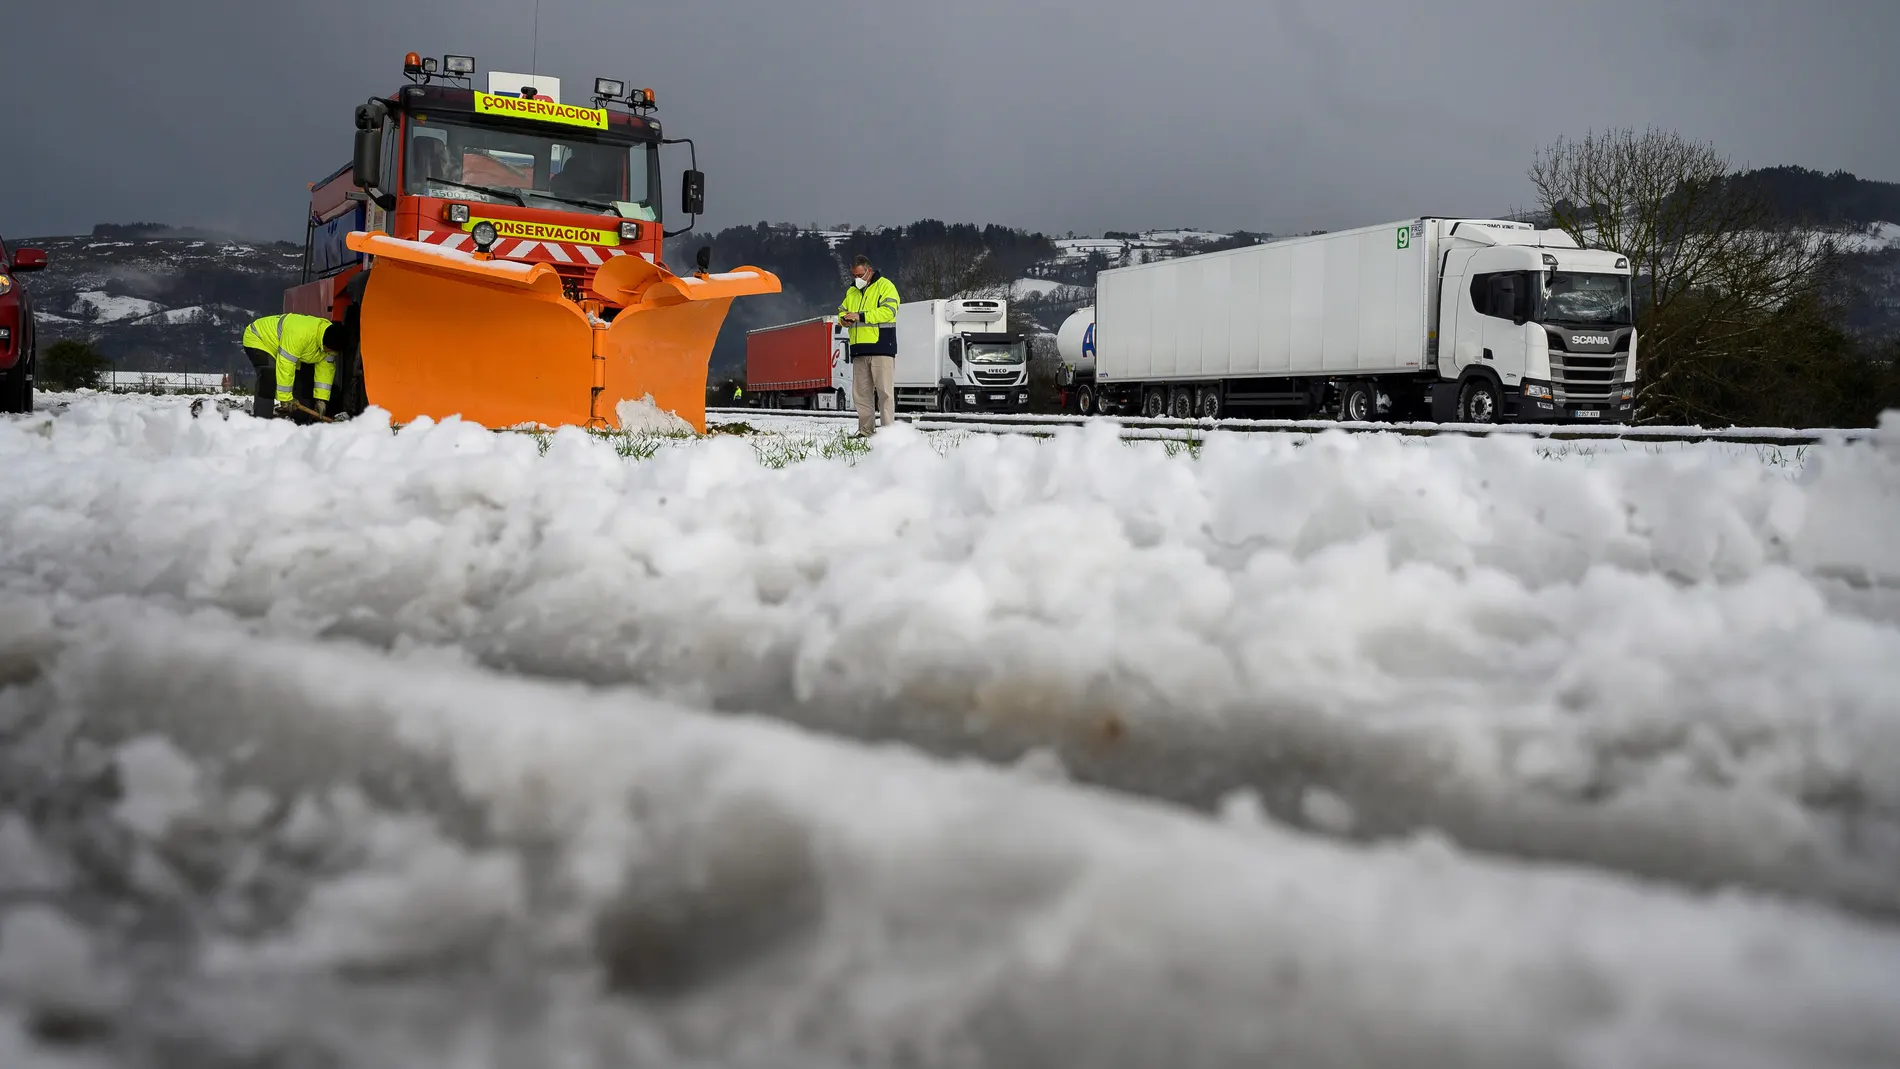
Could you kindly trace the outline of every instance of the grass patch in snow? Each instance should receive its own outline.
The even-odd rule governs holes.
[[[813,460],[845,459],[854,461],[870,452],[870,441],[852,432],[839,431],[823,436],[754,436],[751,441],[755,454],[763,466],[776,470],[795,464]]]

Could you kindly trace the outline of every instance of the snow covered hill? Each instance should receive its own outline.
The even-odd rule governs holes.
[[[302,261],[302,248],[283,243],[252,243],[158,229],[143,234],[37,238],[20,242],[48,249],[49,268],[32,279],[45,344],[64,338],[90,339],[121,370],[230,373],[250,370],[237,341],[244,325],[257,316],[282,312],[282,290],[296,282]]]
[[[1562,453],[1523,439],[1216,436],[1195,456],[1085,428],[1040,439],[930,436],[898,426],[865,446],[797,455],[738,433],[684,439],[498,434],[456,421],[301,428],[161,399],[50,396],[45,412],[0,424],[0,1064],[102,1064],[300,1065],[1253,1066],[1846,1068],[1900,1063],[1900,553],[1900,421],[1863,443],[1756,455],[1726,447]]]

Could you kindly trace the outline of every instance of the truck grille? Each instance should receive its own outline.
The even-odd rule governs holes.
[[[1552,351],[1549,356],[1553,379],[1553,400],[1558,403],[1611,402],[1621,393],[1628,366],[1628,353],[1598,354],[1581,354]]]
[[[974,371],[974,377],[977,383],[984,386],[1009,386],[1018,384],[1022,372],[1012,370],[1010,371]]]

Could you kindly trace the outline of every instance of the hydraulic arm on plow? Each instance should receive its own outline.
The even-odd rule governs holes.
[[[411,52],[404,63],[411,85],[358,107],[354,163],[313,188],[304,284],[287,293],[287,308],[357,322],[365,399],[400,420],[456,415],[491,427],[524,424],[618,426],[623,405],[648,399],[703,431],[705,386],[711,350],[734,298],[780,291],[777,277],[751,266],[711,274],[704,249],[696,273],[676,274],[662,262],[663,240],[687,231],[663,230],[657,153],[664,140],[650,89],[628,91],[623,82],[597,79],[592,108],[562,104],[555,79],[492,73],[489,93],[467,87],[474,60],[450,55],[440,66]],[[684,176],[680,209],[695,218],[703,211],[704,175],[691,169]]]

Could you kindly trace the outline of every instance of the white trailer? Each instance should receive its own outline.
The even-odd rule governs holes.
[[[1627,421],[1633,408],[1635,353],[1630,262],[1616,253],[1581,249],[1567,235],[1512,221],[1424,218],[1100,272],[1095,307],[1076,314],[1060,333],[1065,379],[1080,411],[1216,417],[1232,409],[1281,409],[1301,416],[1328,410],[1345,419],[1422,418],[1476,422]]]
[[[895,386],[897,408],[939,411],[1027,411],[1029,403],[1027,338],[1007,330],[1008,303],[999,299],[949,299],[903,303],[898,310]]]

